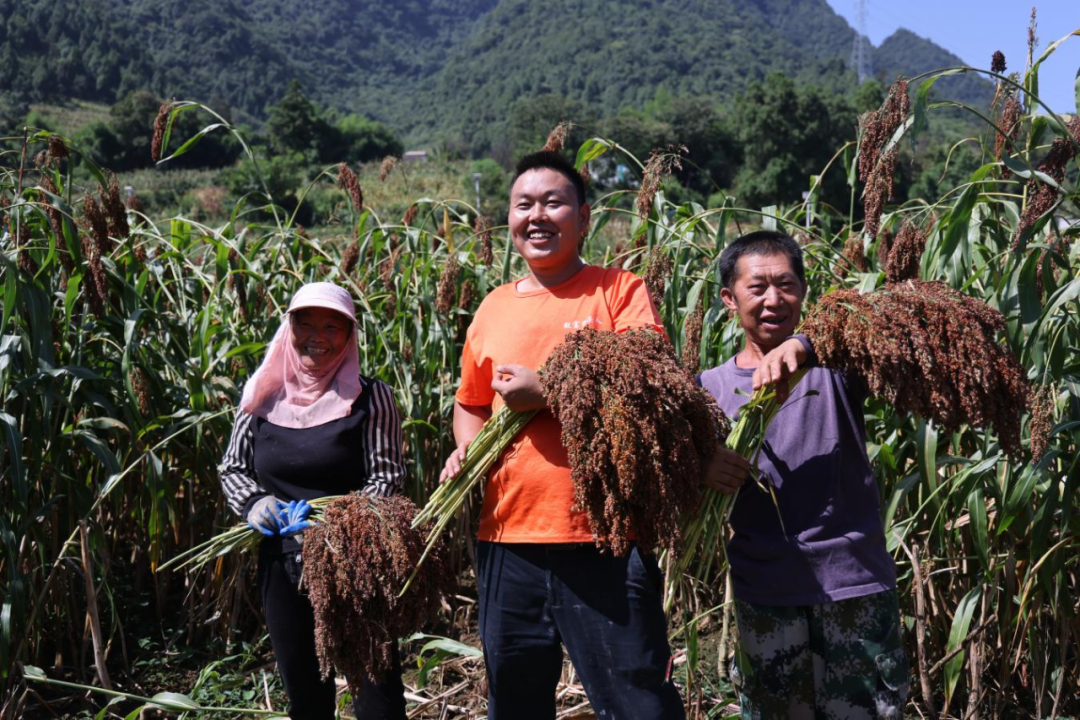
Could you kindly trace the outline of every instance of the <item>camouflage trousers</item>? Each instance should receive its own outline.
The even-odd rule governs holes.
[[[900,640],[898,598],[895,590],[862,597],[802,607],[771,607],[736,601],[735,609],[740,641],[730,674],[739,693],[743,720],[772,720],[781,718],[795,720],[857,720],[874,718],[901,720],[910,685],[909,665]]]

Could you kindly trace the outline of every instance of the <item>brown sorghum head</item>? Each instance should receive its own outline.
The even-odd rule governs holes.
[[[402,224],[407,227],[411,227],[418,213],[418,206],[414,203],[410,204],[403,216],[402,220]]]
[[[1021,106],[1019,102],[1013,95],[1009,95],[1005,100],[999,122],[999,130],[996,134],[995,145],[995,156],[1001,161],[1004,153],[1015,139],[1020,129],[1019,122],[1021,114]],[[1009,175],[1009,170],[1003,166],[1002,173],[1006,179]]]
[[[356,173],[349,167],[347,163],[339,163],[337,181],[339,187],[347,193],[356,212],[359,213],[363,211],[363,193]]]
[[[69,157],[69,150],[63,139],[55,135],[51,135],[48,139],[48,154],[54,159],[59,160]]]
[[[144,418],[149,418],[153,417],[153,410],[151,402],[151,395],[149,385],[141,368],[134,367],[129,374],[129,381],[134,392],[138,407],[140,412]]]
[[[660,247],[655,246],[650,256],[643,279],[645,283],[655,308],[659,310],[663,300],[667,281],[673,271],[673,264],[670,256],[663,252]]]
[[[883,266],[888,281],[894,283],[910,280],[918,279],[922,255],[926,245],[926,236],[917,225],[909,221],[905,221],[896,237],[890,245]]]
[[[703,322],[705,311],[704,295],[702,294],[696,305],[689,313],[686,321],[682,357],[683,364],[690,373],[697,374],[700,368],[700,357],[703,328]]]
[[[171,104],[168,102],[163,102],[160,107],[154,122],[151,149],[152,160],[157,161],[161,159],[163,147],[162,146],[168,122],[171,109]]]
[[[1064,181],[1067,166],[1077,153],[1077,143],[1080,143],[1080,114],[1070,121],[1067,131],[1071,138],[1061,137],[1055,138],[1048,153],[1038,166],[1039,171],[1052,178],[1059,184]],[[1058,189],[1050,184],[1040,182],[1034,175],[1028,182],[1028,202],[1022,214],[1013,238],[1013,250],[1018,248],[1022,234],[1055,205],[1058,199]]]
[[[437,612],[442,594],[451,592],[455,586],[442,540],[419,567],[415,580],[403,597],[399,594],[423,555],[428,528],[411,528],[417,509],[405,495],[382,497],[356,493],[345,495],[330,502],[315,526],[305,531],[303,550],[304,579],[315,618],[315,646],[323,678],[335,670],[344,676],[354,697],[363,691],[364,680],[381,681],[392,668],[393,646],[401,639],[421,630]]]
[[[876,235],[884,206],[892,197],[894,176],[898,158],[898,151],[896,145],[885,152],[885,148],[897,129],[903,124],[907,117],[909,106],[908,83],[901,79],[894,83],[880,110],[867,112],[861,119],[862,129],[858,166],[859,175],[864,184],[865,232],[872,237]]]
[[[869,263],[866,257],[863,247],[863,242],[861,236],[851,236],[845,243],[842,251],[842,255],[848,262],[850,266],[861,272],[866,272],[869,268]],[[842,268],[846,275],[847,268]]]
[[[540,151],[561,152],[573,127],[573,123],[565,120],[558,123],[550,132],[545,143]]]
[[[358,240],[354,240],[346,249],[343,254],[340,267],[342,275],[347,277],[351,275],[358,263],[360,255],[360,248]]]
[[[570,333],[552,353],[541,372],[541,383],[549,406],[561,425],[563,442],[569,457],[576,507],[586,512],[597,546],[621,555],[628,550],[632,533],[642,548],[663,547],[676,554],[680,549],[680,517],[697,503],[702,465],[713,457],[729,430],[727,421],[709,394],[696,386],[692,375],[677,360],[670,344],[660,333],[646,329],[617,333],[587,329]]]
[[[439,278],[437,288],[435,309],[437,313],[446,316],[450,313],[455,301],[457,290],[457,283],[461,272],[456,253],[451,252]]]
[[[883,398],[901,412],[912,413],[933,421],[945,433],[957,432],[965,425],[983,429],[993,426],[1003,449],[1013,457],[1020,456],[1020,420],[1028,404],[1028,387],[1023,368],[999,339],[1006,329],[1004,316],[984,303],[939,282],[909,281],[887,285],[866,295],[851,289],[835,291],[821,299],[802,326],[823,367],[840,370],[863,384],[873,396]]]
[[[101,255],[108,255],[112,249],[112,242],[109,236],[108,222],[102,209],[91,195],[86,195],[83,199],[83,208],[84,222],[98,247]]]
[[[475,221],[474,226],[474,233],[478,236],[480,243],[480,249],[479,256],[482,263],[489,267],[493,264],[494,254],[492,232],[492,224],[490,220],[483,216],[478,216]]]
[[[1053,386],[1041,386],[1032,391],[1030,421],[1029,426],[1030,440],[1029,447],[1033,463],[1039,463],[1049,445],[1050,437],[1054,421],[1056,391]]]
[[[397,164],[399,159],[395,156],[386,156],[382,161],[380,165],[379,178],[381,182],[385,182]]]
[[[636,205],[639,217],[643,223],[647,221],[651,213],[655,196],[663,180],[671,174],[676,169],[682,170],[681,155],[687,152],[687,147],[671,145],[667,151],[653,151],[646,163],[640,188],[636,198]]]
[[[127,219],[127,210],[120,196],[120,188],[115,175],[110,172],[108,187],[99,186],[99,196],[108,220],[109,232],[112,237],[119,239],[127,238],[131,232]]]
[[[876,256],[878,267],[883,272],[888,261],[888,253],[893,241],[893,235],[891,229],[884,228],[879,231],[877,243]]]
[[[84,280],[82,287],[86,288],[86,296],[92,312],[97,317],[102,317],[108,300],[108,282],[101,258],[100,250],[96,241],[87,235],[82,235],[81,240],[82,253],[88,268],[88,277]]]
[[[993,53],[990,68],[992,72],[1000,74],[1006,72],[1006,59],[1003,53],[999,49]]]

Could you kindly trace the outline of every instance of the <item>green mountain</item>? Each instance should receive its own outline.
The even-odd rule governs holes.
[[[822,0],[481,0],[0,0],[0,87],[23,100],[43,102],[75,98],[113,103],[135,88],[147,88],[164,97],[191,98],[233,110],[236,117],[260,122],[292,79],[299,79],[309,94],[326,107],[361,113],[387,123],[415,141],[457,137],[475,148],[493,146],[506,133],[515,101],[552,94],[585,105],[595,116],[610,116],[627,107],[640,107],[657,96],[696,95],[722,103],[771,71],[780,71],[800,81],[837,89],[850,89],[854,81],[846,63],[855,31]],[[883,80],[960,62],[944,49],[902,30],[873,52],[874,64]],[[971,102],[989,97],[989,85],[971,76],[943,80],[942,89]]]

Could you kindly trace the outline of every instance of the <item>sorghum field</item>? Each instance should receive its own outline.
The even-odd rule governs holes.
[[[0,470],[0,718],[279,715],[284,705],[253,594],[253,557],[234,552],[201,569],[157,572],[162,563],[235,524],[218,488],[216,465],[227,441],[240,386],[255,368],[290,296],[304,281],[331,280],[348,287],[359,301],[361,366],[394,387],[405,421],[410,497],[423,505],[452,446],[450,418],[461,344],[471,313],[490,288],[524,273],[499,218],[484,218],[462,198],[417,198],[404,217],[384,217],[364,205],[362,187],[381,180],[330,166],[316,183],[340,183],[344,224],[322,237],[304,230],[264,192],[245,196],[221,225],[147,216],[125,204],[116,181],[61,137],[29,127],[7,138],[0,171],[2,317],[0,321]],[[679,356],[693,369],[716,366],[736,352],[742,336],[719,300],[718,253],[738,233],[759,227],[782,228],[802,241],[808,262],[809,306],[836,289],[864,293],[892,281],[936,280],[1000,311],[1006,320],[996,340],[1021,363],[1033,392],[1009,439],[962,424],[945,430],[878,399],[868,406],[866,420],[889,541],[899,569],[906,646],[913,664],[910,716],[968,718],[1076,717],[1080,712],[1080,501],[1080,190],[1077,185],[1080,119],[1055,116],[1038,100],[1038,72],[1060,42],[1018,74],[955,67],[897,83],[817,177],[807,179],[808,199],[796,207],[741,208],[736,197],[715,208],[669,202],[661,188],[664,177],[680,160],[678,146],[635,159],[609,137],[566,148],[598,178],[613,159],[630,166],[641,180],[637,190],[593,188],[593,226],[582,252],[591,263],[626,267],[645,276]],[[462,580],[458,593],[445,597],[426,635],[404,640],[412,718],[482,717],[484,692],[471,573],[473,503],[447,533],[451,570]],[[670,617],[677,676],[692,718],[735,714],[725,661],[735,642],[721,552],[696,566]],[[982,166],[956,188],[898,206],[889,202],[894,173],[934,118],[948,111],[979,118]],[[174,137],[170,131],[179,113],[199,113],[213,133],[237,133],[201,104],[166,104],[152,133],[161,162],[187,151],[199,137]],[[998,83],[990,107],[968,107],[930,94],[937,77],[975,71]],[[559,691],[563,717],[591,717],[569,665]],[[839,208],[821,202],[821,180],[838,176],[850,185],[850,204]],[[911,393],[933,395],[935,368],[927,355]],[[911,322],[896,302],[876,322]],[[548,144],[561,149],[566,128],[557,128]]]

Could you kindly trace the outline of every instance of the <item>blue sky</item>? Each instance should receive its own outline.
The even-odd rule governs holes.
[[[883,0],[866,0],[866,32],[876,47],[898,28],[903,27],[932,40],[960,57],[970,66],[988,68],[992,53],[999,49],[1005,54],[1009,71],[1023,71],[1026,62],[1028,21],[1033,1],[1029,0],[907,0],[902,2]],[[1074,36],[1061,46],[1040,69],[1040,97],[1058,113],[1077,113],[1074,86],[1077,72],[1080,67],[1080,36]],[[1038,13],[1039,52],[1050,44],[1080,27],[1080,0],[1034,0]],[[833,9],[855,26],[856,0],[827,0]]]

